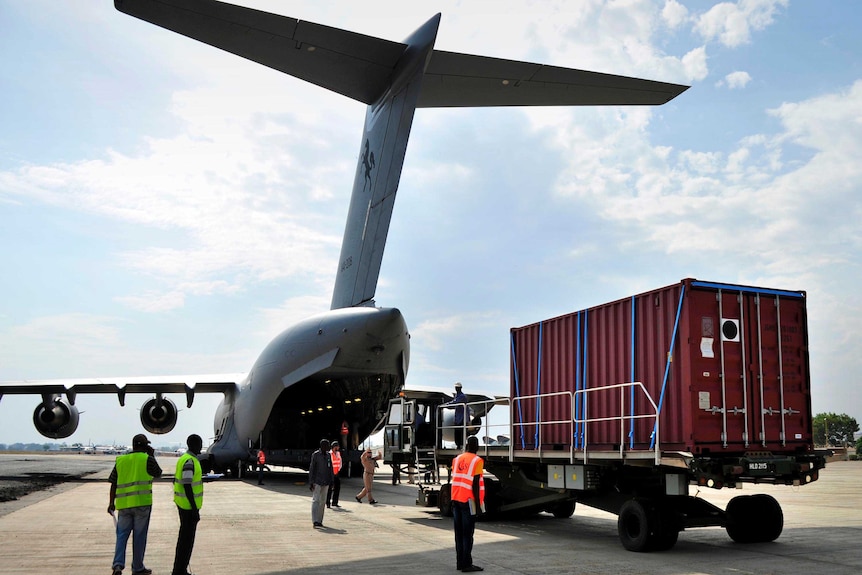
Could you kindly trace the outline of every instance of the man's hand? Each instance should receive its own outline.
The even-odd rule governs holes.
[[[199,509],[194,509],[192,510],[193,516],[193,518],[195,522],[199,522],[200,520],[200,513]]]
[[[113,515],[115,510],[115,506],[113,502],[110,502],[107,508],[107,512],[109,515]]]
[[[314,490],[314,486],[313,484],[309,484],[309,488],[311,492],[312,491]]]

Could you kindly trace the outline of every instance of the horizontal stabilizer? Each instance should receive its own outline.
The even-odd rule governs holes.
[[[688,86],[602,73],[435,50],[426,69],[422,90],[417,107],[558,106],[626,105],[662,105],[686,90]]]
[[[387,85],[396,63],[406,49],[406,45],[340,29],[212,0],[115,0],[115,6],[119,11],[338,93],[369,105],[378,99]]]

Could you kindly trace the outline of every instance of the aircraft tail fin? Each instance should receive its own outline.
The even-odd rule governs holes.
[[[372,304],[415,109],[419,107],[492,106],[661,105],[685,90],[687,86],[531,63],[433,50],[441,14],[434,16],[403,43],[399,43],[213,0],[114,0],[117,10],[368,104],[353,189],[331,305],[332,309]]]
[[[393,72],[386,90],[379,100],[367,108],[363,136],[332,300],[332,309],[362,305],[372,305],[380,270],[385,245],[415,110],[420,95],[424,72],[433,47],[440,21],[440,13],[427,22],[405,41],[407,47]]]

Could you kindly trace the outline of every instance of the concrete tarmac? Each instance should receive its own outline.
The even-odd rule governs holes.
[[[526,520],[478,523],[475,537],[474,562],[494,574],[656,574],[660,575],[799,574],[859,575],[862,569],[862,462],[831,462],[818,481],[804,488],[749,486],[742,490],[702,490],[698,495],[722,507],[734,495],[767,492],[778,498],[784,511],[785,527],[782,536],[774,543],[745,545],[733,543],[722,528],[695,529],[681,532],[678,544],[668,552],[639,554],[625,551],[617,540],[616,517],[581,505],[571,519],[556,519],[546,513]],[[223,480],[205,484],[205,501],[190,570],[197,575],[262,575],[346,572],[353,574],[403,573],[413,575],[456,573],[451,519],[415,505],[416,487],[405,483],[391,486],[390,476],[381,469],[376,479],[374,494],[380,505],[358,504],[353,497],[362,488],[360,479],[342,479],[342,509],[327,509],[322,530],[311,527],[311,496],[303,473],[270,473],[259,487],[255,477],[243,481]],[[105,458],[103,471],[0,505],[0,574],[109,574],[115,539],[112,519],[106,512],[108,497],[107,477],[113,458]],[[157,481],[145,564],[157,575],[170,574],[178,526],[170,481]],[[174,458],[160,457],[160,464],[170,476],[176,463]],[[130,574],[131,546],[130,540],[125,573]]]

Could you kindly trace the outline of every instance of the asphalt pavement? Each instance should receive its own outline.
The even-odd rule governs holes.
[[[777,497],[785,513],[784,533],[773,543],[745,545],[733,543],[722,528],[684,530],[673,550],[659,553],[634,553],[623,550],[616,535],[616,517],[579,505],[573,517],[561,520],[545,514],[518,521],[480,522],[475,535],[474,562],[484,567],[487,574],[655,574],[659,575],[800,574],[858,575],[862,570],[862,462],[831,462],[817,482],[804,487],[746,486],[745,490],[691,491],[722,507],[734,495],[767,492]],[[412,575],[456,573],[451,519],[415,504],[417,488],[406,483],[393,486],[384,467],[375,480],[376,507],[352,499],[361,486],[358,478],[342,480],[342,508],[327,510],[322,530],[311,527],[311,496],[302,473],[270,473],[261,487],[254,478],[206,483],[204,506],[191,566],[196,575],[264,575],[344,572],[354,574],[406,573]],[[98,471],[0,505],[0,572],[4,575],[48,573],[77,574],[109,573],[115,537],[112,519],[106,512],[108,497],[107,477],[114,458],[93,456],[44,456],[42,463],[25,462],[49,474],[96,465]],[[168,479],[156,483],[146,562],[156,575],[169,575],[179,525]],[[26,463],[0,454],[0,477],[11,477]],[[159,460],[167,475],[171,475],[176,459],[162,456]]]

